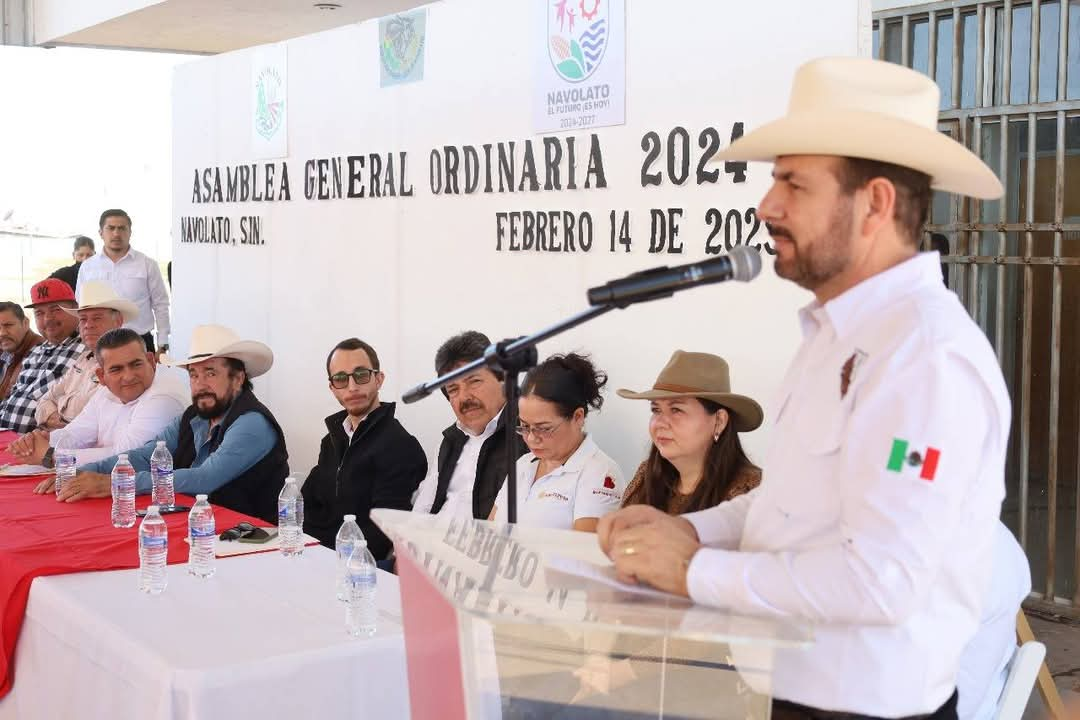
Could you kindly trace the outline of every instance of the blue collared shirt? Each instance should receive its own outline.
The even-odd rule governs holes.
[[[244,473],[264,457],[275,446],[276,434],[269,422],[259,412],[248,412],[239,416],[232,424],[215,452],[211,452],[209,441],[214,433],[221,433],[221,424],[217,425],[211,430],[209,421],[196,415],[190,421],[196,448],[196,455],[190,468],[174,470],[174,486],[176,492],[190,495],[209,494]],[[164,440],[169,451],[176,454],[182,416],[172,421],[158,438],[127,452],[129,460],[136,472],[136,493],[147,494],[151,492],[150,459],[158,440]],[[110,474],[118,456],[114,456],[81,466],[77,470],[106,474]]]

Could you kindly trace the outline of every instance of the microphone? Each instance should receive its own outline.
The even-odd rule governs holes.
[[[761,270],[761,259],[758,251],[746,246],[736,246],[727,255],[671,268],[665,266],[635,273],[588,290],[587,295],[590,306],[613,305],[623,308],[631,304],[669,297],[675,292],[701,285],[731,280],[746,282],[755,278]]]

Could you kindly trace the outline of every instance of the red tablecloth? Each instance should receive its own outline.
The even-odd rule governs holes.
[[[107,498],[86,500],[74,503],[58,503],[53,495],[36,495],[31,490],[42,478],[0,478],[0,647],[0,699],[12,688],[15,647],[23,621],[31,583],[35,577],[78,572],[135,568],[139,565],[137,539],[138,523],[131,528],[118,529],[111,526],[111,500]],[[163,515],[169,530],[168,564],[187,562],[187,513]],[[265,521],[215,506],[215,525],[222,531],[244,520],[265,527]],[[5,448],[17,435],[11,432],[0,432],[0,464],[15,462]],[[136,508],[143,508],[151,503],[148,495],[136,497]],[[177,504],[193,505],[194,498],[177,494]]]

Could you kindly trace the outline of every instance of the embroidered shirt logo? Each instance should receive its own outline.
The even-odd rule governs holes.
[[[862,350],[856,349],[850,357],[845,362],[841,370],[841,381],[840,386],[841,394],[841,398],[845,397],[859,367],[868,355]]]
[[[934,480],[940,457],[940,451],[933,447],[927,447],[923,453],[910,448],[909,441],[898,438],[894,438],[887,465],[887,470],[898,473],[913,472],[918,468],[920,479],[930,482]]]
[[[614,489],[616,486],[615,482],[612,477],[608,476],[604,478],[603,486],[608,489]]]

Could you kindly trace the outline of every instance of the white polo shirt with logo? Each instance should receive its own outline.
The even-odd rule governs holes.
[[[621,471],[615,462],[597,446],[590,436],[586,436],[581,444],[565,463],[541,478],[535,477],[540,460],[531,452],[519,458],[516,464],[518,523],[527,526],[561,529],[571,529],[575,521],[582,518],[598,518],[619,508],[625,485]],[[506,522],[507,518],[507,486],[505,481],[496,499],[494,520]]]

